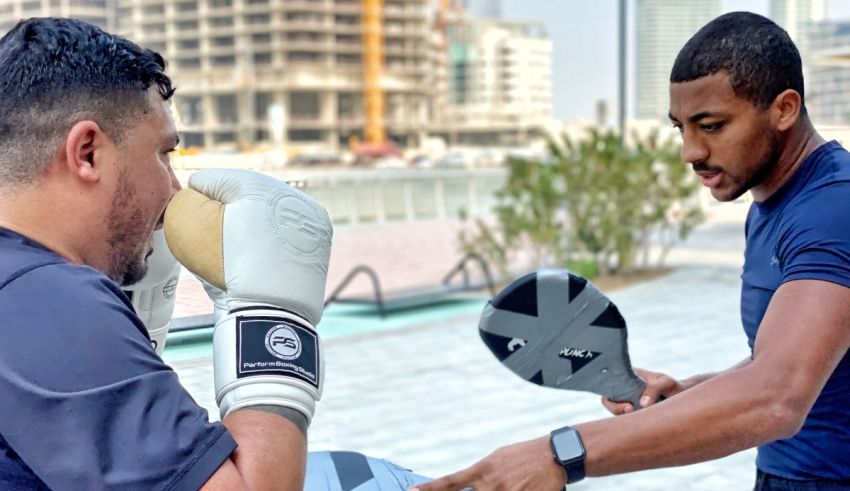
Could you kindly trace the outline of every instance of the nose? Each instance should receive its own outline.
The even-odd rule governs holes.
[[[684,162],[689,163],[702,162],[707,160],[709,155],[708,148],[700,138],[685,129],[682,134],[682,139],[681,158]]]

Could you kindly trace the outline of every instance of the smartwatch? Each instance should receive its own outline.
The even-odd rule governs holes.
[[[567,484],[575,483],[582,480],[585,476],[585,463],[586,451],[578,431],[571,427],[567,426],[562,428],[552,431],[550,437],[550,444],[554,460],[565,469],[567,476]]]

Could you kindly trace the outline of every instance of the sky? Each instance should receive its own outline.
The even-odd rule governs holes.
[[[561,121],[576,118],[595,119],[597,101],[606,99],[608,106],[608,121],[613,124],[616,117],[617,87],[617,36],[618,0],[502,0],[502,17],[513,20],[530,20],[544,22],[553,43],[553,116]],[[743,10],[768,15],[768,0],[723,0],[723,12]],[[827,19],[850,19],[850,0],[827,0]],[[629,100],[635,99],[632,88],[634,80],[633,66],[629,71]],[[627,0],[630,16],[634,11],[634,0]],[[628,42],[634,44],[633,25]]]

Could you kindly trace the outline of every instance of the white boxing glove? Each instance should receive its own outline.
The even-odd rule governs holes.
[[[323,361],[315,327],[321,318],[332,236],[332,226],[327,212],[304,193],[272,177],[249,171],[211,169],[194,173],[189,180],[189,187],[176,194],[166,211],[165,230],[170,249],[184,266],[214,287],[224,291],[229,312],[217,321],[214,333],[214,374],[217,400],[222,419],[239,408],[258,406],[279,406],[299,411],[309,423],[321,394],[323,378]]]
[[[138,282],[123,289],[130,299],[135,311],[146,327],[154,350],[161,356],[163,352],[176,301],[176,290],[179,277],[180,265],[167,246],[163,230],[156,230],[154,234],[153,252],[147,259],[148,270],[144,277]]]

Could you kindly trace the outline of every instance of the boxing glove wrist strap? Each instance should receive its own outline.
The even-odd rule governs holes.
[[[263,405],[271,405],[287,407],[298,411],[304,415],[309,423],[315,409],[315,403],[321,396],[321,371],[320,344],[314,328],[302,318],[283,309],[264,306],[247,306],[234,309],[217,323],[214,335],[214,354],[216,398],[220,408],[222,419],[228,414],[240,408]]]

